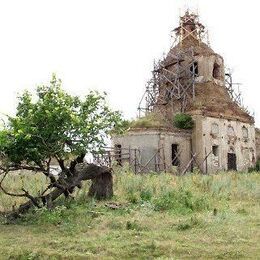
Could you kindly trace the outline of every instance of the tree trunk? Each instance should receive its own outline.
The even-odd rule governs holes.
[[[112,173],[110,172],[106,172],[106,173],[99,175],[97,178],[93,179],[92,178],[92,183],[88,193],[89,196],[94,197],[97,199],[107,199],[112,197],[113,195],[113,180]]]
[[[61,173],[61,177],[58,178],[56,188],[51,191],[47,194],[43,196],[35,197],[34,199],[39,205],[41,204],[51,206],[55,200],[63,194],[67,196],[72,193],[76,187],[80,188],[82,186],[81,182],[87,180],[92,180],[92,184],[89,191],[89,196],[93,196],[98,199],[105,199],[109,198],[113,196],[113,186],[112,171],[110,168],[103,166],[99,166],[92,164],[87,164],[81,163],[76,166],[74,171],[70,177],[65,177]],[[27,213],[31,208],[35,206],[32,200],[28,200],[25,204],[20,205],[18,209],[10,214],[9,215],[10,218],[17,218],[21,214]]]

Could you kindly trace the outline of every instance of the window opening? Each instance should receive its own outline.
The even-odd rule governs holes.
[[[198,70],[198,62],[194,62],[190,67],[190,71],[193,75],[194,74],[195,77],[197,77],[199,73]]]
[[[219,147],[217,145],[213,145],[212,148],[212,152],[214,156],[218,156],[219,154]]]
[[[216,79],[220,79],[220,66],[216,63],[214,63],[213,72],[213,77]]]
[[[122,166],[122,146],[120,144],[116,144],[115,147],[115,160],[117,161],[118,165]]]
[[[178,144],[172,144],[172,165],[175,166],[179,166],[180,164],[178,156],[178,150],[179,150],[178,148]]]

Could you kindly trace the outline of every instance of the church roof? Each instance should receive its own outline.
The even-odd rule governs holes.
[[[208,116],[222,118],[241,121],[241,122],[252,123],[254,122],[254,118],[250,116],[247,112],[230,98],[226,88],[215,83],[211,81],[207,82],[201,83],[196,84],[195,89],[195,101],[191,103],[187,110],[187,113],[196,114],[199,110],[200,112],[198,113]]]

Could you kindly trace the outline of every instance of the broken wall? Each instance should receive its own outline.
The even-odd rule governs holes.
[[[133,160],[131,160],[132,167],[133,169],[134,157],[134,153],[133,148],[138,150],[137,156],[139,156],[138,161],[142,166],[143,171],[172,171],[173,167],[172,162],[172,144],[178,145],[179,159],[180,163],[179,170],[181,170],[185,168],[190,160],[191,156],[191,134],[184,131],[176,132],[164,131],[156,129],[138,129],[140,130],[130,131],[124,135],[112,137],[112,142],[114,146],[121,145],[121,149],[131,149],[131,156]],[[129,162],[126,159],[125,162]]]
[[[243,123],[239,121],[233,121],[221,118],[217,118],[201,116],[195,116],[195,122],[196,126],[193,135],[193,150],[199,154],[198,159],[201,163],[203,172],[211,173],[223,170],[229,170],[228,154],[235,154],[236,160],[236,167],[238,171],[247,171],[249,167],[254,167],[256,160],[255,131],[254,124]]]
[[[257,128],[255,129],[256,133],[256,154],[257,160],[260,160],[260,129]]]

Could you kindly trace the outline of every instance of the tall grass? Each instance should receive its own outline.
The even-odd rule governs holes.
[[[15,172],[11,172],[6,178],[3,183],[3,185],[7,191],[14,193],[24,193],[20,190],[24,189],[30,192],[31,195],[36,196],[41,193],[46,186],[47,182],[47,178],[42,174],[38,173],[33,173],[26,171],[19,171]],[[0,189],[0,211],[8,211],[26,201],[28,199],[21,197],[11,197],[7,195],[5,195]]]
[[[171,210],[177,212],[187,213],[187,212],[207,210],[216,206],[224,206],[221,202],[230,200],[237,201],[256,200],[260,199],[260,178],[259,173],[242,174],[237,172],[221,173],[217,175],[207,175],[189,174],[183,177],[171,175],[166,173],[156,174],[137,175],[127,172],[118,172],[115,176],[115,194],[117,199],[128,201],[129,203],[141,204],[145,201],[148,201],[153,205],[155,210]]]
[[[53,259],[63,259],[66,255],[68,259],[80,258],[85,259],[87,253],[94,258],[139,259],[153,258],[200,259],[252,259],[259,258],[259,221],[260,177],[259,173],[221,173],[217,175],[208,175],[190,174],[180,177],[165,173],[158,174],[154,173],[142,175],[136,175],[130,172],[125,168],[119,168],[114,171],[114,197],[109,201],[98,201],[87,197],[90,182],[85,182],[82,189],[76,190],[74,194],[75,198],[67,200],[61,198],[56,201],[54,209],[50,210],[45,208],[35,209],[13,223],[0,214],[0,248],[2,259]],[[45,186],[46,179],[38,174],[34,175],[22,174],[11,174],[7,179],[5,185],[17,192],[24,185],[35,194]],[[8,197],[0,193],[0,204],[1,210],[10,210],[14,204],[18,206],[21,202],[21,198]]]
[[[208,175],[190,174],[181,177],[165,173],[155,173],[140,175],[136,175],[122,168],[116,170],[114,174],[114,198],[111,200],[124,204],[130,204],[135,207],[142,207],[145,205],[155,211],[169,211],[180,214],[184,214],[196,211],[203,211],[211,209],[215,207],[224,207],[229,200],[238,201],[256,200],[260,199],[260,180],[259,173],[240,173],[232,172],[215,175]],[[32,192],[33,195],[37,195],[40,191],[44,189],[47,180],[39,174],[16,173],[10,175],[6,180],[5,187],[14,192],[18,192],[23,187]],[[0,192],[0,211],[6,211],[18,206],[25,198],[10,197]],[[81,204],[86,203],[89,186],[90,182],[86,182],[81,190],[76,190],[74,203]],[[58,204],[63,204],[65,200],[61,199]]]

